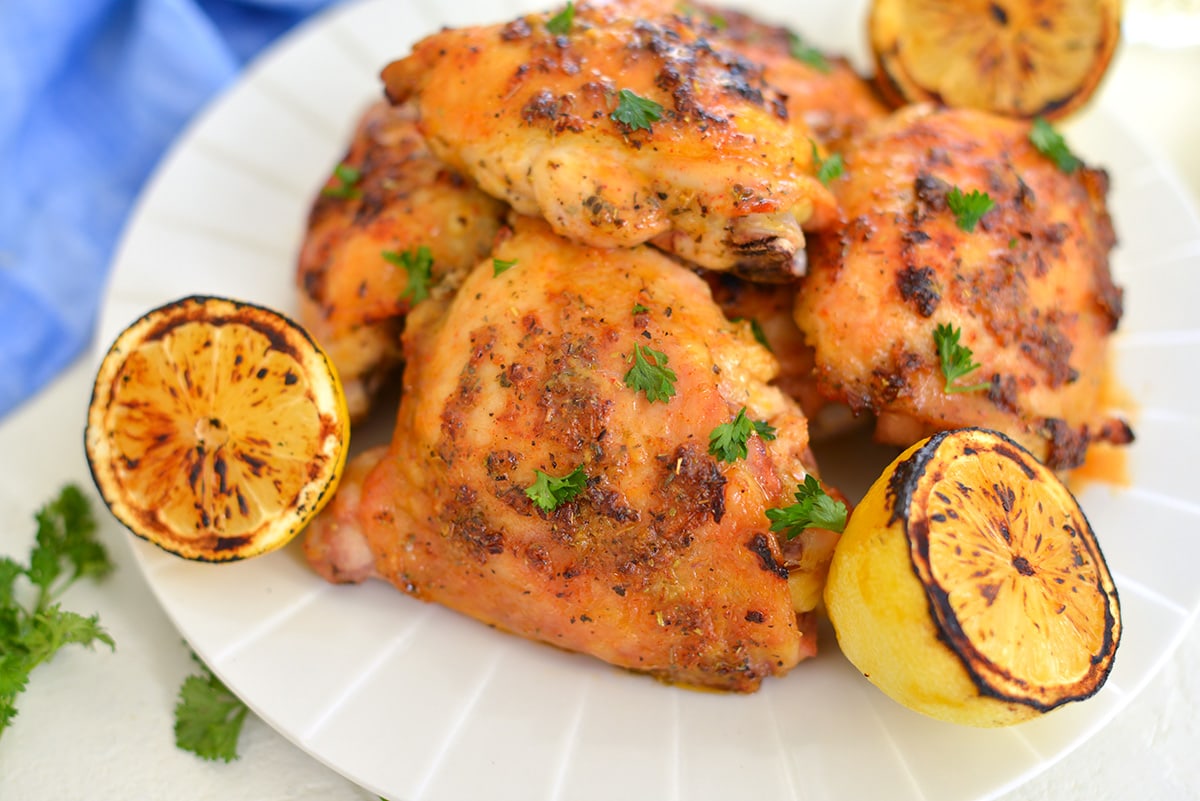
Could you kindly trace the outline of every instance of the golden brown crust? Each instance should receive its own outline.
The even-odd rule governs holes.
[[[540,221],[522,217],[495,255],[518,263],[497,277],[487,264],[471,274],[454,300],[421,303],[411,312],[405,336],[407,362],[404,393],[390,450],[366,479],[358,518],[374,553],[378,572],[405,592],[449,606],[498,627],[677,682],[736,690],[753,690],[764,677],[785,672],[816,647],[812,635],[801,632],[789,584],[791,576],[764,509],[785,504],[811,465],[804,417],[782,393],[767,385],[775,363],[743,330],[725,321],[700,278],[650,248],[605,250],[574,245],[556,236]],[[748,458],[725,464],[708,452],[710,432],[742,409],[778,428],[775,440],[750,439]],[[677,378],[670,401],[652,401],[623,380],[635,342],[664,353]],[[538,507],[526,492],[538,471],[560,478],[580,467],[587,479],[578,496],[549,510]],[[823,574],[831,548],[805,570]]]
[[[765,80],[784,94],[790,119],[802,121],[817,142],[834,150],[872,120],[885,116],[890,110],[871,82],[859,75],[846,58],[818,51],[809,46],[800,35],[786,27],[768,24],[751,15],[726,8],[707,6],[720,21],[720,35],[753,62],[762,63]]]
[[[324,346],[343,379],[352,416],[363,418],[378,387],[400,360],[399,335],[411,301],[406,270],[385,258],[385,252],[400,254],[427,246],[432,260],[431,284],[449,290],[487,252],[503,218],[504,207],[434,158],[418,131],[413,107],[394,107],[382,101],[365,110],[341,164],[358,172],[358,180],[346,181],[333,173],[313,202],[295,276],[300,290],[300,320]]]
[[[399,103],[413,97],[421,108],[421,126],[436,154],[522,214],[544,217],[560,235],[597,247],[629,246],[650,242],[710,269],[731,269],[763,279],[786,279],[802,272],[803,229],[831,224],[837,214],[832,195],[815,177],[809,133],[802,121],[790,120],[783,95],[764,80],[761,66],[729,46],[712,27],[695,18],[654,2],[619,0],[577,3],[569,33],[551,33],[547,14],[528,15],[508,24],[442,31],[417,43],[411,55],[387,66],[382,74],[390,98]],[[658,106],[641,121],[618,112],[632,101],[629,94]]]
[[[1058,469],[1078,465],[1090,440],[1120,438],[1126,429],[1098,406],[1107,366],[1107,340],[1121,317],[1121,291],[1112,280],[1107,257],[1116,239],[1105,204],[1107,180],[1103,172],[1086,167],[1066,175],[1028,142],[1029,124],[973,111],[910,107],[870,128],[845,151],[847,176],[836,187],[848,223],[837,233],[814,238],[810,245],[810,277],[803,283],[796,311],[798,324],[815,348],[820,388],[829,397],[881,417],[877,433],[885,441],[905,445],[933,431],[964,425],[988,425],[1011,435]],[[981,366],[969,379],[988,385],[977,392],[947,393],[932,333],[939,323],[962,329],[961,341]],[[961,229],[947,198],[955,193],[985,192],[995,203],[970,233]]]

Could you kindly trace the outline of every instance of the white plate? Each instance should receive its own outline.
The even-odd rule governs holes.
[[[1129,488],[1091,486],[1080,497],[1100,537],[1121,593],[1126,631],[1114,672],[1098,696],[1016,729],[979,731],[935,722],[899,707],[873,688],[840,655],[827,631],[822,655],[748,697],[684,691],[498,632],[379,584],[333,587],[308,570],[296,544],[268,557],[220,567],[183,562],[137,540],[132,544],[151,587],[188,642],[261,717],[317,758],[387,799],[653,799],[808,798],[970,799],[997,796],[1045,768],[1102,726],[1145,685],[1176,645],[1199,606],[1196,473],[1178,469],[1176,455],[1200,451],[1200,399],[1192,368],[1200,359],[1200,334],[1190,301],[1200,294],[1200,220],[1174,177],[1101,105],[1067,129],[1074,148],[1113,174],[1112,210],[1122,239],[1113,268],[1127,288],[1127,314],[1115,350],[1120,381],[1138,401]],[[98,329],[101,346],[153,305],[191,293],[217,293],[292,310],[294,259],[310,199],[342,152],[358,112],[379,93],[378,69],[436,27],[506,19],[545,0],[369,0],[332,10],[273,49],[183,135],[144,193],[120,247]],[[861,63],[862,8],[830,0],[770,0],[756,10]]]

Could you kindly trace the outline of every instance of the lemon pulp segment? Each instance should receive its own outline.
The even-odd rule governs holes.
[[[835,550],[823,596],[843,654],[880,689],[900,703],[935,718],[978,726],[1010,725],[1095,694],[1111,671],[1122,628],[1118,595],[1095,536],[1073,496],[1057,476],[1014,441],[997,432],[972,427],[942,432],[912,446],[893,461],[856,507]]]
[[[292,322],[262,307],[214,298],[188,298],[149,313],[118,337],[100,369],[89,415],[88,448],[94,476],[111,509],[133,532],[181,556],[213,560],[236,559],[274,549],[292,538],[329,497],[344,464],[348,432],[344,401],[336,374],[317,346]]]
[[[875,0],[871,7],[869,27],[884,92],[896,103],[933,101],[956,107],[973,107],[1017,117],[1061,117],[1085,103],[1107,70],[1119,38],[1121,10],[1119,0]]]
[[[910,489],[908,527],[914,569],[928,590],[931,607],[948,642],[980,682],[995,695],[1046,708],[1093,694],[1106,664],[1119,636],[1119,623],[1114,614],[1115,589],[1084,514],[1056,476],[1018,447],[1001,439],[973,439],[968,443],[945,442],[934,470],[926,470]]]

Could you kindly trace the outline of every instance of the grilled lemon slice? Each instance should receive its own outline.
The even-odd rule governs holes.
[[[344,465],[349,439],[348,412],[338,375],[319,347],[299,326],[280,314],[260,306],[212,297],[188,297],[150,311],[119,334],[99,367],[89,408],[85,440],[87,457],[96,484],[109,508],[133,533],[184,558],[214,562],[242,559],[279,548],[299,533],[333,493]]]
[[[1091,97],[1108,67],[1120,36],[1121,0],[873,0],[868,17],[869,38],[876,62],[878,87],[893,105],[929,101],[956,107],[977,108],[1014,117],[1058,119],[1077,109]]]
[[[824,598],[842,651],[857,668],[893,699],[932,717],[977,726],[1009,725],[1094,694],[1107,679],[1122,630],[1117,592],[1093,532],[1073,496],[1053,473],[1005,435],[981,429],[961,429],[939,434],[908,449],[890,465],[853,512],[832,560]]]

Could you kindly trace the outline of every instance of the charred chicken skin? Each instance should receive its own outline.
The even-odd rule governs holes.
[[[382,577],[412,596],[444,605],[500,628],[681,684],[749,692],[815,652],[814,613],[837,535],[814,528],[789,542],[771,531],[765,509],[789,505],[797,485],[813,470],[805,418],[792,400],[768,383],[778,367],[769,352],[721,314],[702,278],[652,248],[604,249],[571,243],[534,218],[517,218],[492,255],[472,272],[454,298],[429,299],[411,310],[403,337],[406,362],[403,392],[391,446],[364,454],[349,470],[336,499],[307,532],[306,552],[313,566],[332,582]],[[750,436],[745,457],[726,462],[710,453],[710,434],[742,411],[774,428],[774,437]],[[629,377],[641,360],[671,370],[669,395]],[[572,479],[574,489],[551,499],[546,481]]]
[[[806,44],[802,37],[790,29],[765,23],[750,15],[714,6],[709,13],[719,19],[721,34],[736,50],[763,67],[765,80],[784,94],[790,119],[799,121],[821,145],[835,151],[849,138],[871,121],[885,116],[891,111],[878,95],[870,81],[863,78],[844,57],[825,54]]]
[[[341,375],[352,417],[360,420],[368,411],[373,394],[400,360],[399,336],[407,310],[423,291],[424,275],[410,275],[410,270],[429,270],[428,283],[448,292],[489,249],[505,213],[503,205],[433,158],[416,127],[415,109],[410,106],[395,107],[381,100],[363,113],[345,157],[312,206],[298,262],[297,279],[300,289],[299,319],[324,347]]]
[[[786,280],[803,273],[804,228],[819,228],[837,219],[833,195],[815,178],[811,134],[802,120],[790,119],[785,97],[764,79],[761,66],[735,50],[703,18],[651,0],[600,0],[576,4],[570,23],[553,24],[558,15],[530,14],[507,24],[441,31],[418,42],[410,55],[387,66],[382,74],[388,95],[395,103],[414,99],[420,110],[420,124],[434,154],[522,214],[542,217],[562,236],[593,246],[626,247],[649,242],[703,267],[737,272],[761,280]]]
[[[844,151],[846,175],[835,184],[846,225],[810,243],[810,272],[797,296],[796,321],[815,351],[817,379],[822,394],[859,412],[877,415],[876,438],[903,447],[937,430],[976,425],[1008,433],[1056,470],[1079,466],[1091,441],[1129,442],[1130,428],[1101,405],[1106,377],[1108,341],[1122,314],[1122,292],[1113,282],[1107,258],[1116,238],[1105,204],[1108,184],[1105,172],[1084,166],[1066,173],[1030,143],[1030,124],[973,111],[913,106],[867,127]],[[956,331],[979,368],[957,380],[954,390],[976,385],[972,391],[949,391],[934,333],[940,325]],[[971,227],[961,214],[971,195],[982,214]]]

